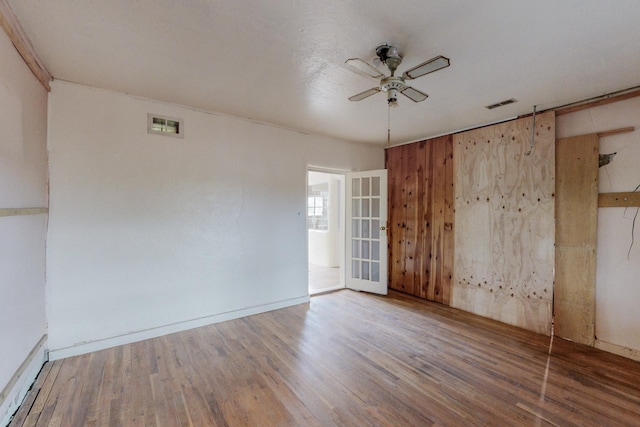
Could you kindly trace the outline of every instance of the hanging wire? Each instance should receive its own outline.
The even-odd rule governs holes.
[[[627,260],[631,260],[630,259],[631,252],[635,242],[635,235],[634,237],[635,232],[635,228],[636,222],[640,208],[637,208],[633,219],[631,233],[631,241],[628,252],[627,256]]]
[[[640,208],[640,207],[638,207],[632,221],[631,238],[631,242],[628,251],[627,256],[627,260],[631,260],[630,259],[631,252],[635,243],[635,230],[636,222]],[[632,192],[636,192],[640,189],[640,185],[639,184]],[[625,208],[625,212],[626,214],[626,210],[629,208]]]
[[[536,109],[537,105],[534,105],[533,112],[533,120],[531,132],[530,149],[529,151],[525,153],[525,156],[529,156],[531,154],[534,147],[535,127]]]

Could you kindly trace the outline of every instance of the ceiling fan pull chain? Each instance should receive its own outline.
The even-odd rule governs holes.
[[[392,106],[388,105],[388,120],[387,139],[387,148],[390,148],[390,121],[391,107]]]

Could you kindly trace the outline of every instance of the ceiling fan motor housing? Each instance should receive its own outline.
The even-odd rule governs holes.
[[[428,96],[427,94],[406,84],[405,79],[412,80],[425,75],[449,66],[451,60],[441,55],[437,56],[414,67],[407,70],[400,76],[395,76],[395,71],[402,61],[402,58],[397,48],[388,44],[384,44],[376,47],[376,54],[382,63],[386,65],[390,72],[390,76],[386,76],[375,67],[360,58],[351,58],[346,61],[348,65],[372,78],[380,78],[380,82],[378,86],[349,97],[349,101],[360,101],[382,91],[386,93],[389,106],[393,107],[397,106],[397,96],[399,92],[416,103],[424,101]]]
[[[402,59],[396,47],[387,44],[383,44],[376,48],[376,54],[383,63],[388,67],[391,72],[392,77],[397,67],[401,64]]]

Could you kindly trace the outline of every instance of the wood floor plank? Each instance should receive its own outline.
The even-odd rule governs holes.
[[[549,353],[550,338],[393,291],[386,298],[347,290],[315,296],[309,303],[49,363],[47,373],[34,389],[30,412],[14,420],[10,427],[23,425],[64,426],[389,426],[414,425],[635,426],[640,418],[640,363],[556,337]]]
[[[19,409],[16,413],[13,419],[13,423],[16,425],[33,426],[39,415],[41,410],[40,406],[35,406],[36,399],[42,392],[44,396],[49,392],[54,379],[59,369],[53,369],[52,373],[53,364],[45,363],[38,375],[30,391]],[[40,399],[39,403],[45,401],[45,399]]]

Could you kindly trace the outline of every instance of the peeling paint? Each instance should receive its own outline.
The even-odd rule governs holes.
[[[606,154],[599,154],[599,168],[608,165],[613,159],[617,152],[612,152],[614,153]]]

